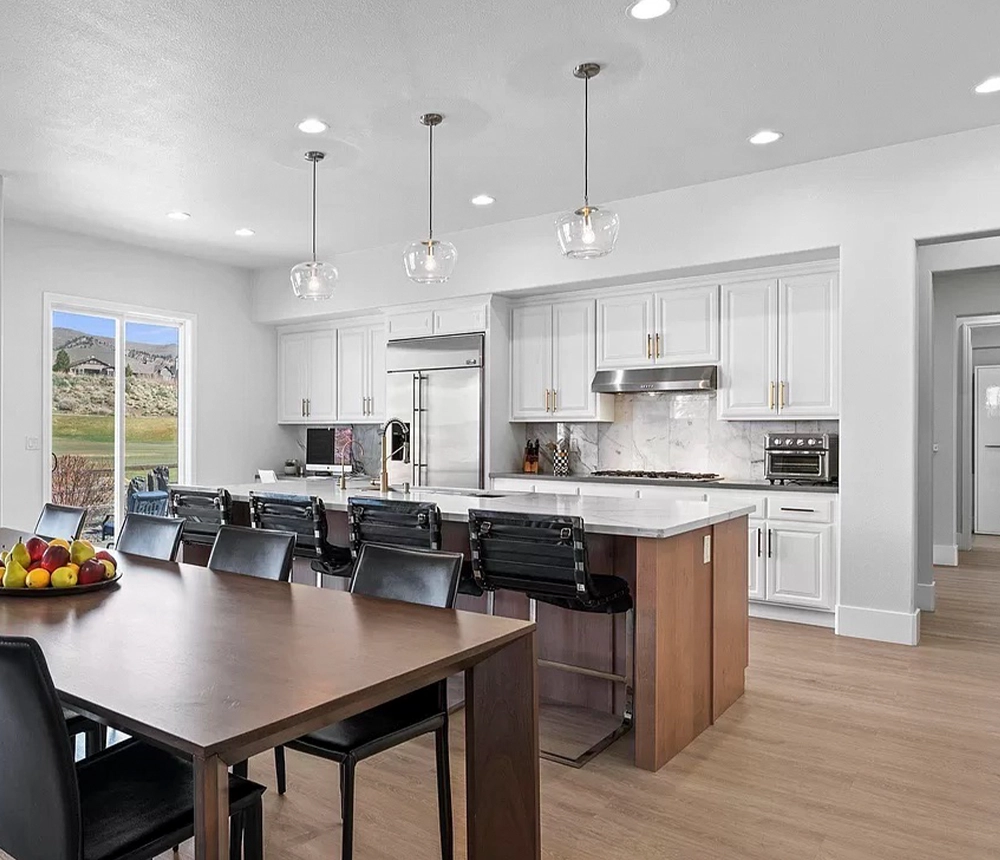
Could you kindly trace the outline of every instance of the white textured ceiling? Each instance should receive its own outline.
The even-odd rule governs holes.
[[[302,153],[315,146],[331,153],[320,169],[320,247],[326,254],[420,238],[425,227],[425,132],[416,117],[432,109],[447,115],[438,133],[438,234],[576,206],[580,196],[582,84],[569,74],[576,61],[597,60],[607,69],[592,85],[592,198],[599,202],[1000,122],[1000,96],[975,96],[971,86],[999,70],[1000,1],[990,0],[878,0],[848,3],[825,0],[680,0],[676,13],[645,24],[625,16],[625,0],[332,0],[4,0],[0,17],[0,172],[8,177],[6,205],[9,216],[248,266],[295,260],[308,252],[309,175]],[[785,139],[769,147],[748,146],[746,136],[764,126],[784,130]],[[332,129],[319,137],[302,135],[294,125],[311,114],[328,120]],[[467,200],[482,190],[498,197],[495,207],[476,210]],[[182,224],[164,218],[174,208],[194,216]],[[242,225],[258,231],[250,240],[232,235]]]

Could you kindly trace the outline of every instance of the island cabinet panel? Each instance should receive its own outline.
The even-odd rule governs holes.
[[[743,695],[746,669],[749,661],[748,595],[743,587],[748,563],[747,527],[742,519],[718,524],[713,529],[712,563],[713,575],[713,722]]]

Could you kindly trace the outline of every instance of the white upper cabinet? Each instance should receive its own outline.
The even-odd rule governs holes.
[[[367,347],[368,351],[368,399],[367,420],[371,422],[380,423],[385,420],[386,385],[386,332],[383,324],[369,326]]]
[[[323,422],[337,420],[336,403],[336,392],[337,378],[336,371],[337,343],[336,332],[332,330],[325,330],[310,333],[309,391],[307,397],[306,419],[312,422]]]
[[[445,305],[404,309],[387,314],[385,332],[388,340],[480,332],[485,332],[487,328],[489,301],[483,297],[479,299],[452,301]]]
[[[280,334],[278,338],[279,378],[279,397],[278,422],[283,423],[304,422],[308,390],[309,368],[309,333],[296,333],[294,334]]]
[[[606,421],[613,419],[613,401],[609,395],[596,395],[591,390],[591,382],[596,369],[595,304],[593,300],[515,306],[511,312],[511,420],[559,421],[563,420]]]
[[[303,424],[333,421],[336,417],[336,332],[333,328],[313,331],[280,333],[278,351],[279,371],[278,422]]]
[[[823,419],[839,417],[839,309],[838,276],[831,272],[795,275],[761,281],[724,284],[721,291],[722,311],[721,366],[718,401],[720,419],[778,418],[795,419]]]
[[[356,326],[338,328],[337,359],[338,373],[337,396],[337,409],[338,419],[342,421],[365,421],[367,413],[367,367],[369,359],[367,326]]]
[[[633,368],[655,366],[709,364],[717,362],[719,357],[719,289],[716,284],[663,289],[602,298],[597,301],[597,369]]]

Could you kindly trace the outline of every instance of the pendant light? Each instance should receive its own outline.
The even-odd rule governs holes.
[[[306,160],[312,162],[312,261],[300,263],[292,268],[290,275],[293,291],[299,299],[318,300],[328,299],[333,296],[335,285],[338,279],[338,269],[328,262],[317,261],[316,250],[317,216],[316,200],[317,196],[317,164],[326,157],[324,152],[310,151],[305,154]]]
[[[452,243],[435,239],[433,235],[433,138],[434,128],[443,122],[443,115],[435,113],[427,113],[420,118],[420,122],[428,128],[429,139],[428,170],[428,236],[427,240],[411,242],[404,250],[403,262],[407,276],[416,283],[442,283],[448,280],[454,270],[457,259],[457,250]]]
[[[578,65],[573,72],[574,76],[584,80],[585,109],[584,140],[584,203],[582,207],[559,218],[556,223],[558,240],[564,256],[575,259],[585,259],[606,256],[614,250],[619,228],[619,217],[613,210],[589,205],[589,81],[600,72],[602,66],[591,62]]]

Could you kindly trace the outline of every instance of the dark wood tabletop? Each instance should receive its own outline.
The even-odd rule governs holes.
[[[479,664],[526,636],[532,642],[534,625],[523,621],[356,596],[343,592],[214,572],[198,566],[156,562],[120,555],[121,583],[101,592],[42,599],[0,599],[0,631],[36,638],[45,653],[56,687],[67,704],[110,725],[191,755],[196,760],[231,764],[317,728]],[[529,646],[532,676],[522,693],[534,698],[533,645]],[[19,535],[0,528],[0,543],[12,544]],[[224,844],[222,833],[208,837]],[[525,687],[523,671],[516,683]],[[202,856],[216,857],[212,848]]]

